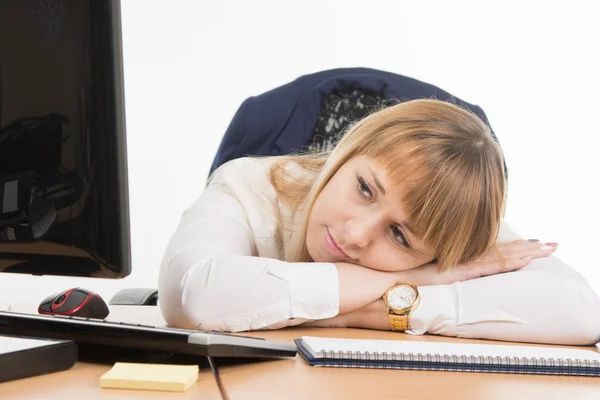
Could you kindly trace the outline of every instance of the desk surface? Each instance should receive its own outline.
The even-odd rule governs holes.
[[[600,378],[481,373],[330,368],[320,368],[308,366],[299,354],[295,359],[270,361],[251,364],[221,367],[220,372],[230,400],[253,399],[390,399],[394,398],[413,399],[545,399],[563,398],[574,399],[600,399]],[[187,393],[175,393],[105,389],[99,388],[99,378],[112,366],[86,363],[77,363],[71,370],[4,383],[0,384],[0,396],[1,400],[24,399],[30,400],[73,399],[91,400],[102,399],[144,399],[161,398],[196,399],[221,399],[210,369],[202,370],[196,384]],[[477,342],[472,340],[458,339],[433,336],[412,336],[398,333],[351,329],[318,329],[296,328],[277,331],[253,332],[248,335],[264,337],[268,339],[289,342],[303,335],[319,336],[408,340]]]

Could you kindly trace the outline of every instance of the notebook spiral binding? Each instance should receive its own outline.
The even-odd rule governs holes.
[[[480,372],[526,374],[574,375],[581,376],[600,376],[600,362],[576,359],[569,359],[539,358],[476,356],[438,354],[370,352],[337,351],[331,350],[321,350],[323,366],[330,367],[371,368],[381,368],[419,370],[428,370],[433,371],[438,370],[464,372]]]

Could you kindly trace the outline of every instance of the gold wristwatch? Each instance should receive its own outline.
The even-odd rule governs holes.
[[[398,284],[387,290],[383,297],[387,309],[391,331],[399,331],[403,332],[410,329],[410,316],[413,310],[418,306],[420,299],[417,287],[412,284]]]

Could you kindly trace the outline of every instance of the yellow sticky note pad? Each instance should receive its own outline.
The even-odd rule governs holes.
[[[118,362],[107,372],[100,379],[100,386],[104,388],[127,389],[166,391],[185,392],[197,381],[199,369],[197,365],[179,365],[157,364],[129,363]]]

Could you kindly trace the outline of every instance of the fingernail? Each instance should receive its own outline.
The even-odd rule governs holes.
[[[544,243],[549,246],[556,247],[558,246],[558,243],[552,242],[548,242],[550,243]]]
[[[543,250],[549,250],[554,248],[553,246],[545,245],[542,246],[538,249]]]

